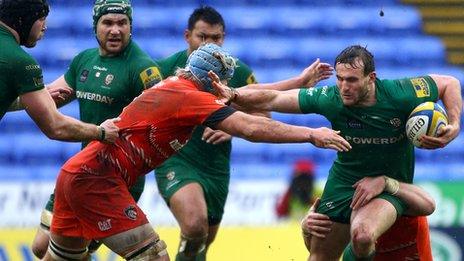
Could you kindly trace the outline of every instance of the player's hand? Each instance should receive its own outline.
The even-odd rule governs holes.
[[[304,87],[309,88],[313,87],[319,82],[326,79],[331,78],[329,77],[333,75],[333,68],[330,64],[326,63],[321,63],[319,58],[318,58],[308,67],[304,69],[302,73],[299,76],[300,82],[301,80],[301,85],[297,88]]]
[[[449,144],[450,142],[458,136],[460,132],[460,128],[456,125],[449,124],[439,129],[437,133],[437,137],[429,136],[425,136],[425,135],[420,138],[421,144],[421,148],[428,149],[433,149],[442,148]]]
[[[311,236],[315,236],[321,238],[325,238],[326,236],[331,230],[332,221],[330,219],[327,215],[316,213],[315,210],[318,206],[320,202],[320,200],[318,197],[311,207],[306,215],[301,222],[301,228],[304,236],[306,237]]]
[[[311,139],[312,137],[311,143],[320,148],[324,148],[333,149],[340,152],[348,151],[352,148],[350,144],[343,137],[339,135],[340,131],[335,131],[331,129],[324,127],[313,129],[313,134],[312,132]]]
[[[103,142],[108,143],[113,143],[118,139],[119,135],[119,127],[118,127],[114,124],[118,122],[121,120],[118,116],[118,118],[109,119],[104,121],[100,126],[104,128],[105,132],[105,137],[103,141]]]
[[[366,177],[362,179],[357,182],[352,186],[355,190],[353,198],[350,206],[353,210],[357,210],[365,205],[372,199],[384,191],[385,187],[385,178],[382,176],[375,177]]]
[[[206,142],[206,143],[210,143],[216,145],[232,139],[232,136],[222,131],[218,130],[214,130],[208,127],[206,127],[204,131],[202,136],[202,140]]]
[[[209,71],[208,74],[212,81],[212,85],[215,91],[214,93],[220,100],[222,102],[226,104],[229,104],[232,100],[236,98],[235,95],[237,95],[237,92],[233,89],[227,86],[221,82],[219,77],[212,71]]]
[[[73,89],[67,86],[61,86],[59,87],[48,87],[46,88],[49,93],[56,104],[58,104],[67,100],[71,97],[73,93]]]

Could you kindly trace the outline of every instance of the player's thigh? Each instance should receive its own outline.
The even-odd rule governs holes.
[[[345,224],[336,222],[333,222],[331,229],[331,231],[327,234],[325,238],[313,237],[311,239],[311,247],[310,256],[309,260],[314,261],[325,261],[336,260],[338,261],[342,254],[350,239],[350,228],[349,224]]]
[[[204,222],[207,226],[207,208],[203,190],[202,186],[196,182],[192,182],[184,185],[172,195],[169,202],[170,208],[176,218],[181,224],[182,229],[183,224],[188,225],[192,222]]]
[[[353,236],[359,232],[365,232],[373,236],[374,241],[375,240],[392,226],[396,220],[397,216],[397,211],[393,204],[386,200],[382,198],[375,198],[367,204],[359,209],[352,212],[351,223],[351,235]]]

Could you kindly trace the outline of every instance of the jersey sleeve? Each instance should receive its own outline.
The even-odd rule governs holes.
[[[231,113],[222,114],[221,119],[215,118],[209,118],[212,114],[227,106],[223,103],[218,100],[217,97],[209,93],[200,91],[192,91],[185,96],[185,101],[181,107],[178,114],[179,122],[183,125],[191,126],[192,125],[201,125],[205,123],[209,117],[208,126],[209,125],[213,125],[231,115]]]
[[[140,94],[144,90],[150,88],[162,80],[162,75],[158,64],[151,59],[147,57],[147,58],[137,61],[137,65],[134,76],[133,81],[134,90],[136,95]]]
[[[237,88],[245,86],[249,84],[253,84],[258,82],[251,68],[239,60],[238,59],[234,74],[232,78],[229,82],[228,85],[232,87]]]
[[[298,96],[298,100],[300,109],[302,113],[315,113],[323,115],[328,117],[330,112],[332,112],[336,105],[335,101],[337,96],[335,92],[336,86],[324,86],[320,87],[300,89]]]
[[[19,95],[30,92],[42,89],[44,88],[44,84],[42,70],[39,64],[28,54],[24,53],[21,57],[18,57],[15,63],[12,63],[12,68],[15,75],[14,79],[18,94]]]
[[[415,107],[421,103],[429,101],[434,101],[438,100],[438,89],[436,84],[434,80],[429,76],[422,76],[420,77],[410,78],[406,78],[392,81],[394,88],[389,88],[390,95],[397,98],[400,108],[403,108],[409,111],[413,110]]]

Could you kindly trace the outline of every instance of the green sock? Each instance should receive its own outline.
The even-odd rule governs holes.
[[[356,256],[354,253],[351,242],[345,249],[343,253],[342,261],[370,261],[374,260],[375,255],[375,251],[374,251],[367,257],[363,257],[361,258]]]

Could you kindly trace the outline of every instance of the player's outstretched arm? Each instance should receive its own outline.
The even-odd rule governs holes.
[[[99,126],[85,123],[64,115],[58,111],[55,104],[52,100],[50,94],[44,89],[26,93],[20,96],[22,105],[23,104],[27,112],[36,123],[41,130],[51,139],[67,141],[80,141],[101,140],[107,142],[113,142],[117,139],[119,130],[117,126],[114,123],[117,119],[108,120],[104,122]]]
[[[342,137],[338,134],[339,132],[324,127],[316,129],[285,124],[268,118],[246,114],[242,112],[237,111],[216,125],[216,128],[226,132],[234,136],[237,136],[253,142],[286,143],[302,143],[309,142],[318,147],[333,149],[339,151],[347,151],[351,149],[350,144]]]
[[[462,110],[462,105],[461,86],[459,81],[455,77],[444,75],[435,75],[430,75],[437,85],[440,99],[442,100],[448,115],[449,124],[439,130],[438,137],[423,136],[421,142],[423,148],[432,149],[440,148],[444,147],[460,134],[460,122]]]
[[[408,207],[404,214],[412,216],[424,216],[432,214],[435,209],[435,202],[431,196],[421,188],[415,185],[399,182],[397,180],[384,176],[379,176],[375,177],[365,177],[354,184],[355,191],[352,202],[350,206],[355,210],[360,208],[367,204],[372,199],[384,191],[393,194],[405,202]]]
[[[221,101],[227,104],[233,103],[239,106],[241,110],[252,111],[274,111],[292,113],[301,113],[298,101],[298,96],[299,90],[279,91],[272,90],[246,89],[242,88],[236,89],[231,88],[220,82],[218,77],[212,72],[209,72],[210,76],[213,80],[213,86],[215,89],[216,96],[221,99]]]
[[[333,73],[333,67],[329,64],[320,62],[320,59],[318,58],[309,66],[302,71],[299,75],[285,80],[272,83],[261,83],[251,84],[242,88],[249,89],[263,89],[283,91],[300,88],[310,88],[315,86],[319,82],[326,79],[330,78]]]

